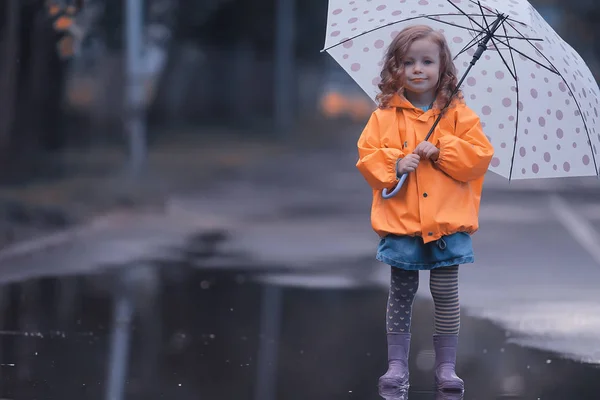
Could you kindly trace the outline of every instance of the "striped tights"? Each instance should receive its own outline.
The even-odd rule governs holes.
[[[435,314],[435,334],[458,334],[460,326],[460,309],[458,291],[458,265],[447,267],[437,268],[430,271],[430,290],[434,302]],[[391,278],[386,317],[387,333],[406,333],[410,331],[413,301],[419,285],[419,271],[409,271],[391,266]]]

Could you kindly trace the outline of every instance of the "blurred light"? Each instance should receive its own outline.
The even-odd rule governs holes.
[[[326,116],[331,117],[337,117],[343,112],[345,100],[339,93],[332,92],[325,95],[321,103],[322,107],[322,110]]]
[[[366,118],[374,111],[374,104],[370,99],[363,96],[355,96],[345,95],[336,91],[329,91],[324,94],[321,101],[321,111],[327,118],[337,118],[346,116],[356,121],[364,120]]]
[[[92,78],[71,77],[67,86],[66,93],[67,103],[72,107],[76,109],[84,109],[92,106],[95,95],[95,86]]]
[[[59,54],[61,58],[67,58],[72,57],[75,53],[75,39],[71,36],[65,36],[59,40],[57,46]]]
[[[57,51],[60,57],[64,59],[70,58],[74,56],[81,40],[81,29],[77,27],[75,19],[83,4],[83,1],[78,1],[76,5],[70,5],[66,6],[52,1],[47,1],[46,6],[47,12],[51,20],[53,20],[53,29],[63,35],[57,43]]]
[[[48,12],[51,17],[58,15],[61,10],[61,8],[59,5],[55,4],[50,4],[52,5],[48,6]]]
[[[73,19],[67,16],[62,16],[57,19],[56,20],[53,25],[55,30],[59,31],[63,31],[67,30],[72,27],[73,23],[74,23]]]

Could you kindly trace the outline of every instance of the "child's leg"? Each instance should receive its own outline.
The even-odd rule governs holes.
[[[464,391],[464,382],[457,376],[455,371],[458,337],[460,325],[460,309],[458,291],[458,265],[431,270],[430,278],[430,289],[434,301],[435,315],[435,334],[433,339],[436,358],[435,367],[435,378],[438,390]]]
[[[391,277],[386,317],[387,333],[406,333],[410,332],[411,319],[412,315],[412,306],[419,284],[419,275],[418,271],[409,271],[394,267],[391,267]]]
[[[460,310],[458,288],[458,265],[454,266],[439,268],[431,270],[430,275],[430,289],[434,303],[435,315],[435,334],[458,334],[460,326]]]
[[[391,267],[391,276],[389,293],[386,316],[387,343],[388,345],[388,370],[379,380],[379,385],[381,389],[390,388],[407,388],[409,384],[408,357],[410,345],[410,330],[413,301],[418,288],[419,280],[418,271],[407,271],[395,267]]]

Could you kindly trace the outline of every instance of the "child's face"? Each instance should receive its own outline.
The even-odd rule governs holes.
[[[437,44],[425,38],[414,41],[402,61],[404,66],[405,76],[404,88],[408,91],[418,94],[435,96],[440,74],[440,50]]]

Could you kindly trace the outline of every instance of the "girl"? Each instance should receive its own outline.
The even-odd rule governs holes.
[[[379,87],[378,108],[372,115],[358,141],[359,160],[356,166],[374,191],[370,222],[380,238],[376,259],[391,266],[391,279],[386,317],[389,368],[379,381],[380,387],[408,388],[408,361],[412,305],[419,283],[419,270],[430,270],[430,288],[435,308],[435,333],[433,340],[435,355],[435,382],[438,390],[464,391],[464,383],[455,373],[456,355],[460,322],[458,290],[458,265],[474,262],[471,236],[478,228],[478,214],[484,175],[492,158],[493,148],[483,132],[478,116],[464,103],[462,94],[458,91],[448,108],[440,110],[446,105],[457,85],[456,71],[448,45],[443,35],[426,26],[411,26],[399,33],[386,51]],[[403,174],[410,174],[396,197],[383,199],[381,193],[384,188],[391,190]],[[440,112],[442,117],[429,141],[423,141]]]

